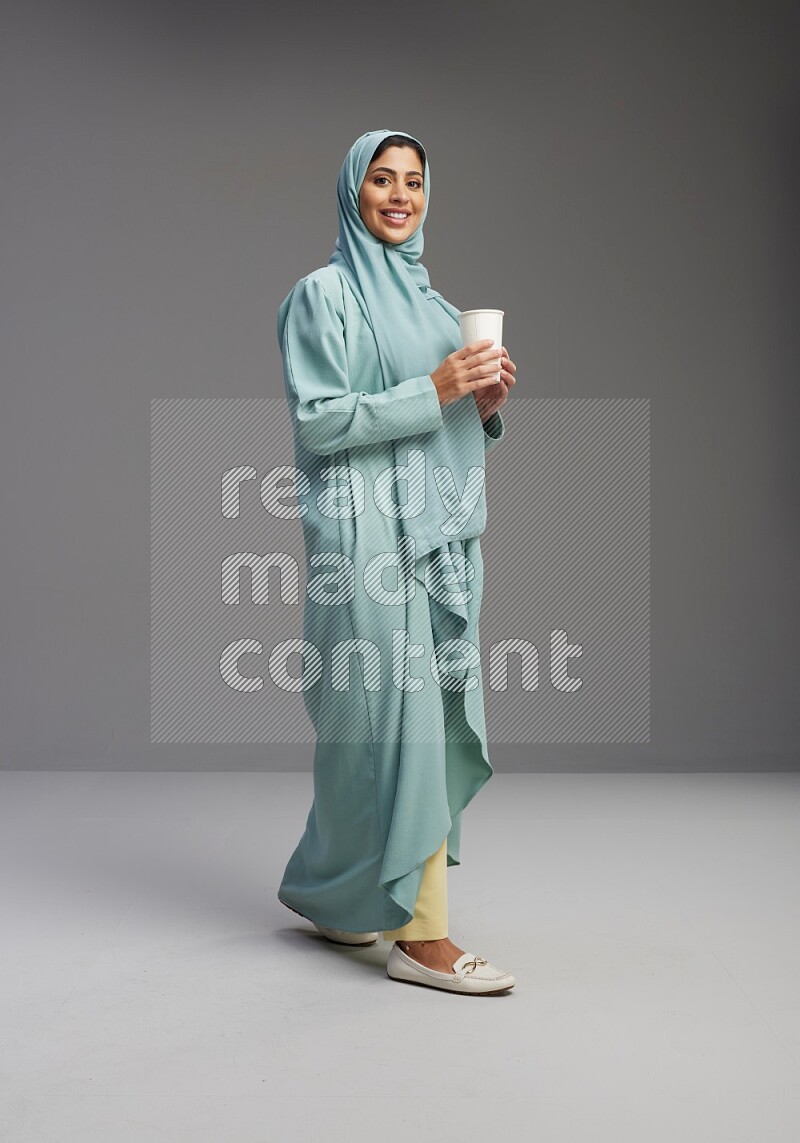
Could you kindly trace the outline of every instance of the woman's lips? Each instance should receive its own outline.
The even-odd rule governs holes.
[[[394,225],[400,227],[406,224],[410,215],[406,215],[403,219],[394,218],[383,212],[380,212],[382,215],[390,225]]]

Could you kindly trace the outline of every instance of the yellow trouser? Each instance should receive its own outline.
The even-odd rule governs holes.
[[[447,864],[447,838],[445,837],[441,847],[426,860],[412,920],[398,929],[383,932],[384,939],[388,941],[403,940],[434,940],[448,937],[447,882],[446,878]]]

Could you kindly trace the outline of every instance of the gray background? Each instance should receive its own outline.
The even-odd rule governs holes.
[[[646,397],[652,400],[652,737],[650,743],[497,746],[491,757],[497,769],[791,769],[797,766],[796,298],[798,293],[797,8],[789,4],[579,4],[560,1],[536,5],[304,5],[291,15],[254,5],[89,4],[4,6],[2,35],[3,401],[2,434],[2,764],[4,768],[267,769],[309,765],[310,745],[149,743],[150,400],[154,397],[278,397],[284,392],[274,323],[277,306],[297,279],[328,260],[336,233],[335,178],[355,137],[378,126],[409,131],[423,139],[432,160],[432,195],[424,259],[436,288],[458,306],[500,304],[519,381],[506,413],[514,430],[514,401],[530,397]],[[488,582],[505,557],[491,544],[491,522],[484,547]],[[524,482],[524,448],[513,444]]]

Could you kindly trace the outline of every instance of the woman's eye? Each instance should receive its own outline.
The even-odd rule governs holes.
[[[409,185],[413,185],[413,189],[421,189],[422,184],[417,180],[411,180]],[[376,184],[380,183],[383,181],[389,182],[387,176],[376,176],[375,180]]]

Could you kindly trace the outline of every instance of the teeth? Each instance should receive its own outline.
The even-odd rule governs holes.
[[[398,212],[382,212],[388,217],[400,220],[404,220],[408,215]]]

